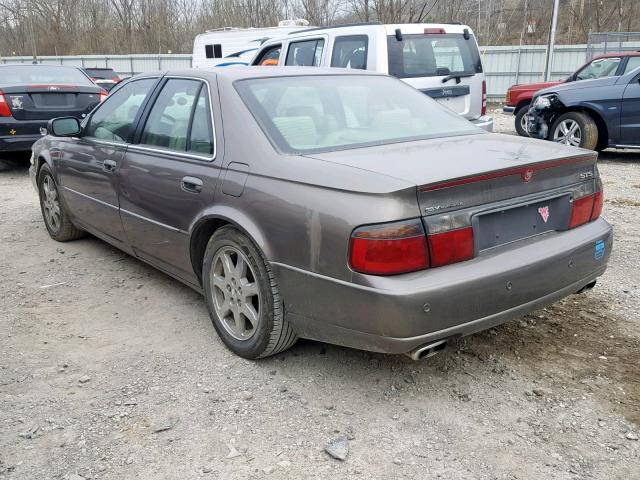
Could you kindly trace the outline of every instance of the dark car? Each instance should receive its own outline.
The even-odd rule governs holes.
[[[93,68],[83,68],[84,72],[93,80],[95,84],[103,88],[108,92],[122,80],[118,74],[111,68],[101,68],[95,67]]]
[[[542,90],[534,97],[528,112],[528,131],[530,136],[593,150],[601,150],[607,148],[640,148],[640,66],[625,75],[561,84]]]
[[[603,55],[596,56],[577,70],[565,80],[513,85],[507,90],[505,104],[502,110],[506,113],[511,113],[515,115],[515,127],[518,134],[522,136],[528,136],[527,127],[527,115],[533,96],[540,90],[564,83],[622,75],[640,66],[640,52],[632,52],[610,53]]]
[[[55,66],[34,64],[32,65],[0,65],[0,152],[13,151],[29,151],[32,145],[40,136],[40,129],[46,126],[48,120],[59,116],[73,116],[82,118],[106,97],[107,92],[93,83],[80,69],[73,67]]]
[[[37,189],[45,225],[51,237],[59,241],[73,240],[87,231],[171,275],[204,294],[213,324],[226,346],[243,357],[258,358],[283,351],[301,337],[381,352],[408,353],[416,359],[433,354],[453,338],[486,329],[592,286],[605,269],[612,244],[612,228],[600,216],[603,197],[595,153],[527,138],[488,133],[400,80],[385,75],[352,69],[244,67],[145,74],[122,83],[80,126],[76,118],[57,118],[48,125],[49,134],[35,143],[30,173]]]

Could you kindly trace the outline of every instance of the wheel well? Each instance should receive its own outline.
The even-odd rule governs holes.
[[[46,162],[46,161],[43,156],[39,156],[37,160],[36,176],[36,180],[37,180],[39,173],[42,167]]]
[[[228,221],[217,218],[211,218],[203,221],[197,225],[191,236],[190,245],[190,254],[192,266],[200,282],[202,282],[202,264],[207,245],[212,235],[221,227],[230,224]]]
[[[531,103],[531,99],[527,99],[529,100],[522,100],[516,105],[515,112],[517,115],[517,112],[521,109],[525,107]]]
[[[609,137],[608,134],[608,129],[606,123],[600,115],[599,113],[591,109],[582,107],[571,107],[566,109],[563,113],[572,112],[579,112],[587,114],[593,119],[596,124],[598,131],[598,147],[605,148],[608,144]]]

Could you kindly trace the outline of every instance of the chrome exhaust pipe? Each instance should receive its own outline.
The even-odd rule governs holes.
[[[594,288],[596,284],[596,280],[593,280],[593,281],[586,285],[576,292],[576,294],[579,294],[592,289]]]
[[[437,354],[441,351],[444,350],[447,344],[447,339],[446,339],[426,344],[416,348],[413,350],[407,353],[408,356],[415,361],[416,361],[431,357]]]

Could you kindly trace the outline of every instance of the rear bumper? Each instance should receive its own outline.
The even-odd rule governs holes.
[[[468,335],[494,326],[547,305],[577,291],[594,280],[605,271],[613,240],[612,229],[605,220],[598,220],[570,231],[557,232],[515,243],[509,248],[499,252],[486,252],[470,261],[426,271],[392,277],[368,277],[371,285],[365,286],[337,280],[276,263],[272,263],[285,303],[285,310],[299,336],[361,349],[389,353],[406,353],[423,344],[440,339]],[[601,257],[595,254],[595,243],[604,241],[605,251]]]
[[[505,105],[504,107],[503,105],[503,112],[509,114],[514,114],[516,109],[515,110],[515,106],[509,106]]]
[[[39,133],[35,135],[16,135],[0,136],[0,152],[11,152],[30,151],[32,146],[35,141],[42,137]]]
[[[485,115],[473,120],[471,120],[473,124],[489,132],[493,132],[493,117],[489,116],[490,115]]]

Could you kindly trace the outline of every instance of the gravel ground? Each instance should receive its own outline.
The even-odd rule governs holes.
[[[61,245],[48,238],[27,173],[26,160],[5,158],[0,164],[0,479],[231,479],[288,478],[611,479],[638,479],[640,436],[640,264],[639,260],[640,188],[640,153],[604,152],[599,163],[607,196],[603,215],[615,226],[616,241],[609,268],[594,290],[563,301],[489,331],[460,340],[438,356],[416,363],[405,357],[374,354],[307,341],[274,358],[252,363],[230,354],[216,337],[201,297],[183,285],[93,237]],[[495,113],[497,130],[511,131],[513,118]],[[329,457],[324,448],[334,440],[332,454],[347,457],[342,461]]]

